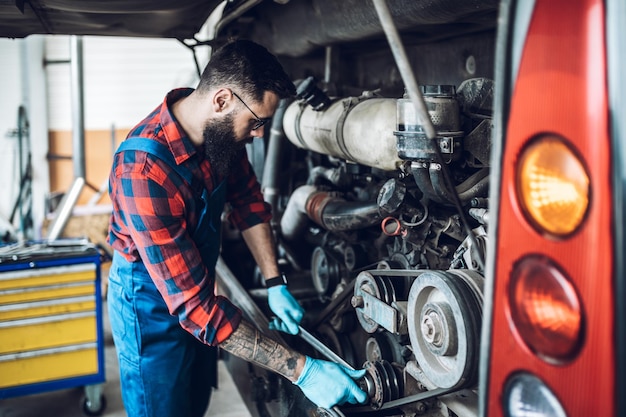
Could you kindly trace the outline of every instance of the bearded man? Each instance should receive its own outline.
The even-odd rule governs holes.
[[[305,395],[318,406],[329,408],[336,404],[364,402],[367,396],[352,379],[363,376],[364,370],[353,371],[336,364],[307,357],[260,334],[252,324],[245,321],[239,308],[226,298],[215,294],[215,267],[220,248],[221,217],[226,203],[230,206],[229,219],[241,232],[266,281],[270,309],[278,317],[271,324],[272,328],[296,335],[304,311],[290,293],[279,269],[270,225],[271,208],[264,200],[257,180],[247,157],[244,144],[256,137],[263,138],[264,129],[282,99],[295,94],[294,86],[275,57],[255,42],[241,40],[227,44],[213,54],[196,89],[176,89],[167,94],[163,103],[132,129],[115,154],[110,175],[109,191],[113,206],[108,242],[115,250],[109,276],[108,305],[111,326],[119,362],[123,403],[128,415],[133,417],[154,416],[202,417],[208,406],[212,388],[216,382],[216,350],[218,346],[232,354],[277,372],[300,387]]]

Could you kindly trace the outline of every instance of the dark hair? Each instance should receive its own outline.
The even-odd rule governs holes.
[[[274,93],[280,98],[285,98],[295,95],[295,89],[294,85],[275,56],[270,53],[266,48],[254,42],[247,40],[236,40],[225,45],[213,52],[210,60],[204,70],[197,88],[200,93],[208,91],[212,88],[222,86],[235,89],[237,93],[249,96],[256,101],[262,101],[265,91],[270,91]]]

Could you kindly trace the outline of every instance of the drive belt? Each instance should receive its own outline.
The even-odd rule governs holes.
[[[373,412],[379,412],[385,410],[396,408],[416,402],[424,401],[432,398],[451,393],[459,389],[454,387],[452,388],[438,388],[416,394],[387,402],[380,407],[375,409],[368,406],[346,407],[345,411],[349,414],[357,414]],[[303,327],[299,326],[299,336],[328,359],[334,362],[344,366],[349,369],[354,370],[352,366],[316,338]],[[345,414],[336,407],[330,410],[322,408],[318,408],[317,413],[319,417],[327,416],[330,417],[343,417]]]

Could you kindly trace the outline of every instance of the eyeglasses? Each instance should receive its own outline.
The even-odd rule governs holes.
[[[256,130],[260,128],[273,119],[269,118],[259,118],[252,110],[241,98],[241,97],[234,92],[231,91],[234,96],[238,98],[245,107],[251,112],[255,119],[255,122],[251,129]]]

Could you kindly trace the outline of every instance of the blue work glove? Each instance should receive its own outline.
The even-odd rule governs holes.
[[[270,329],[277,330],[294,335],[299,332],[298,326],[302,319],[304,314],[304,310],[295,299],[288,290],[286,285],[280,285],[268,288],[268,300],[269,306],[273,313],[279,316],[271,321],[269,325]]]
[[[307,356],[304,368],[301,374],[295,384],[302,390],[306,397],[319,407],[329,409],[338,404],[343,404],[347,402],[352,404],[363,403],[368,399],[367,394],[362,390],[359,387],[353,379],[362,378],[365,374],[367,370],[352,370],[338,364],[327,361],[314,359]]]

